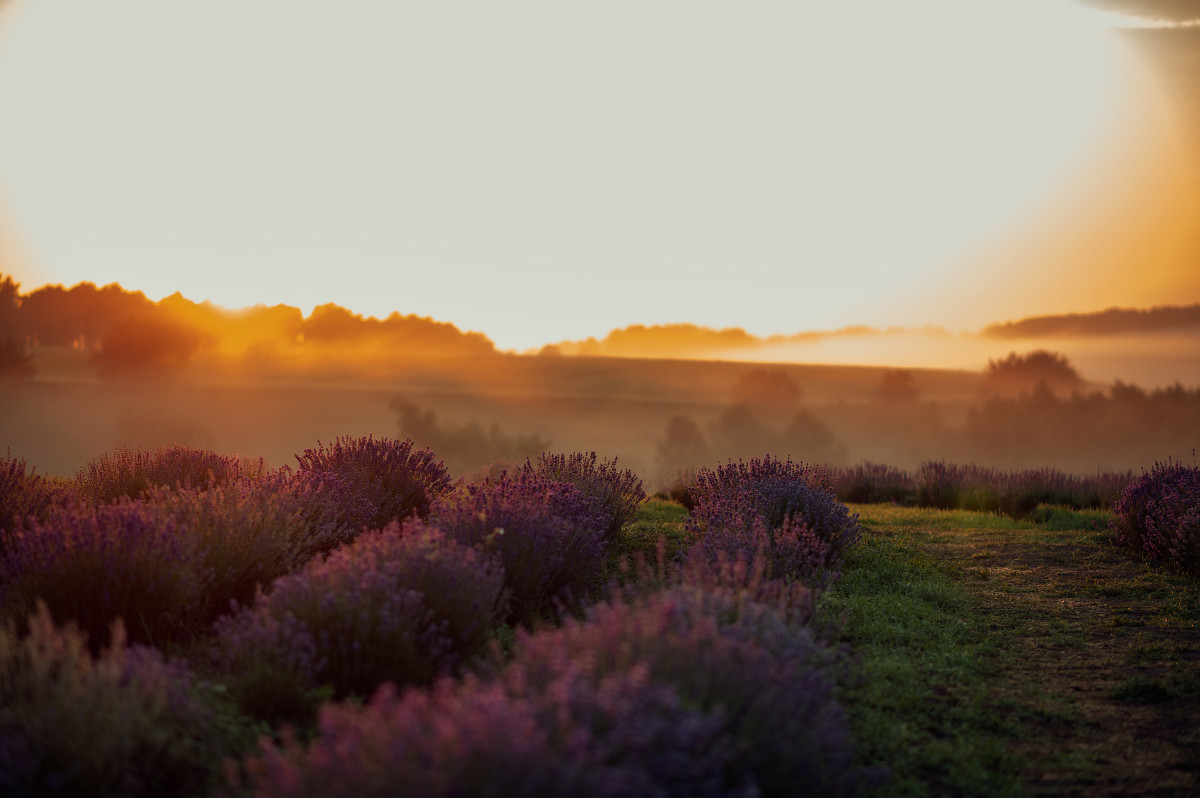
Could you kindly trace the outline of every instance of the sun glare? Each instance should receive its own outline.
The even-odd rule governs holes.
[[[57,281],[116,281],[156,297],[176,292],[228,306],[283,302],[305,309],[330,301],[382,318],[392,311],[429,315],[489,334],[501,347],[523,349],[634,324],[682,321],[767,334],[858,324],[944,324],[920,288],[976,242],[1011,223],[1101,147],[1115,99],[1116,47],[1102,17],[1065,2],[923,0],[873,4],[763,2],[750,8],[715,2],[374,4],[356,9],[304,0],[264,0],[231,13],[226,5],[163,6],[155,0],[128,0],[116,6],[42,0],[10,6],[0,45],[0,189],[39,272]]]

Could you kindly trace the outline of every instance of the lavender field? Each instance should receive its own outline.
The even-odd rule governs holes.
[[[831,471],[769,456],[691,472],[675,487],[683,502],[647,497],[637,475],[591,453],[549,454],[454,481],[434,453],[394,439],[346,437],[302,452],[291,469],[184,447],[115,451],[90,462],[72,479],[44,477],[9,455],[0,472],[0,696],[0,785],[6,795],[841,795],[905,793],[914,778],[905,762],[888,762],[863,720],[861,684],[872,679],[839,592],[867,572],[873,534],[840,499],[998,511],[1037,522],[1075,511],[1104,517],[1116,542],[1176,574],[1194,573],[1200,560],[1200,481],[1195,468],[1170,463],[1141,476],[1110,474],[1084,478],[1047,471],[1010,473],[931,462],[913,474],[873,465]],[[992,776],[1001,788],[1014,778],[1000,769]],[[943,774],[925,779],[924,788],[937,789]]]

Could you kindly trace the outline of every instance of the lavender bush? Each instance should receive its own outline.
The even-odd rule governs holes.
[[[1170,462],[1157,464],[1150,472],[1144,473],[1130,484],[1113,507],[1114,518],[1111,525],[1119,543],[1139,553],[1194,573],[1200,572],[1200,468]]]
[[[801,518],[788,517],[778,529],[771,529],[762,518],[754,518],[747,527],[736,523],[710,529],[690,547],[688,554],[688,570],[693,580],[701,566],[718,573],[735,566],[748,574],[758,573],[758,580],[798,580],[814,586],[827,587],[837,579],[840,559],[831,542],[812,532]]]
[[[125,646],[123,628],[119,621],[112,630],[112,645],[93,660],[84,638],[71,624],[58,629],[43,603],[28,621],[29,635],[19,638],[12,623],[0,630],[0,794],[8,796],[63,795],[116,796],[206,795],[213,786],[226,747],[214,713],[201,698],[201,691],[183,662],[165,659],[153,649]]]
[[[306,449],[304,453],[296,456],[301,472],[310,472],[320,480],[328,479],[338,491],[349,492],[347,521],[358,525],[357,532],[364,527],[381,528],[394,520],[404,520],[415,513],[423,518],[427,517],[431,501],[449,489],[452,481],[444,466],[428,449],[414,450],[412,441],[369,437],[340,437],[327,447],[319,442],[317,449]]]
[[[203,488],[225,484],[239,478],[257,475],[266,470],[263,462],[219,455],[210,451],[176,445],[157,449],[152,452],[122,448],[91,461],[76,475],[77,493],[95,503],[107,503],[123,497],[138,498],[155,486]]]
[[[33,611],[37,599],[43,599],[54,616],[77,623],[96,647],[102,644],[114,618],[123,617],[131,639],[137,642],[161,642],[179,634],[200,603],[208,575],[199,549],[184,527],[149,510],[142,500],[121,499],[115,503],[96,507],[79,505],[50,509],[43,520],[18,527],[6,551],[0,554],[0,587],[4,616],[20,621]]]
[[[779,529],[788,518],[800,518],[811,532],[829,543],[836,553],[857,545],[862,535],[856,515],[851,515],[845,505],[838,502],[824,473],[809,466],[788,460],[772,459],[769,455],[764,458],[732,462],[715,470],[701,469],[691,490],[694,504],[688,523],[689,530],[699,539],[709,530],[730,527],[748,528],[760,517],[769,529]]]
[[[468,485],[436,502],[431,511],[431,523],[458,541],[496,556],[502,564],[511,600],[510,621],[531,622],[557,602],[576,607],[600,583],[605,563],[606,542],[604,536],[610,517],[596,500],[580,492],[573,484],[522,471],[514,480],[503,474],[498,481]]]
[[[616,458],[611,461],[598,461],[596,452],[576,453],[568,454],[541,453],[536,462],[526,461],[524,470],[556,481],[572,483],[585,495],[594,498],[606,511],[608,518],[605,534],[610,541],[618,534],[623,526],[631,520],[646,497],[641,481],[631,470],[618,470]]]
[[[27,472],[27,465],[25,460],[12,457],[10,450],[4,458],[0,458],[0,552],[6,547],[6,539],[18,523],[42,516],[51,506],[61,506],[71,500],[71,493],[67,486],[39,475],[34,471]]]
[[[388,685],[365,707],[331,704],[322,710],[317,737],[306,750],[290,735],[279,745],[264,740],[259,756],[248,759],[245,770],[255,795],[264,797],[303,796],[521,796],[714,796],[754,794],[724,783],[734,755],[732,743],[723,733],[724,717],[718,712],[711,718],[685,705],[671,688],[650,681],[645,667],[600,676],[585,656],[566,663],[556,661],[545,683],[533,684],[517,666],[489,684],[469,676],[461,683],[442,681],[431,692],[412,690],[399,695]]]
[[[917,484],[915,476],[911,473],[891,466],[866,462],[854,466],[832,469],[833,490],[840,501],[855,503],[896,503],[910,506],[916,504]]]
[[[923,507],[998,512],[1017,518],[1024,518],[1041,504],[1054,504],[1080,509],[1110,506],[1134,477],[1129,473],[1100,473],[1090,476],[1070,475],[1052,468],[1005,471],[972,464],[952,464],[941,461],[929,461],[921,465],[914,477],[916,484],[915,504]]]
[[[197,622],[199,627],[206,627],[218,616],[229,611],[231,602],[247,603],[254,599],[257,587],[269,585],[274,579],[301,565],[310,558],[312,549],[323,543],[320,534],[306,521],[307,495],[302,485],[282,474],[274,473],[251,479],[238,480],[204,489],[159,487],[150,489],[146,495],[145,509],[165,526],[173,523],[185,531],[190,543],[195,546],[204,580]]]
[[[854,767],[847,719],[834,696],[837,655],[824,647],[811,631],[773,608],[742,600],[727,592],[712,593],[681,586],[628,602],[616,602],[594,606],[583,621],[568,619],[561,628],[519,634],[512,663],[528,684],[549,686],[564,663],[586,658],[592,679],[645,667],[652,682],[671,686],[687,706],[697,709],[708,719],[717,718],[734,751],[723,780],[728,787],[752,785],[754,795],[793,795],[801,784],[806,795],[853,795],[866,775]]]
[[[439,531],[421,527],[419,522],[402,528],[394,523],[382,531],[369,532],[291,575],[281,577],[245,611],[217,621],[222,663],[233,674],[267,670],[306,688],[329,684],[338,695],[370,695],[380,683],[427,684],[438,674],[447,673],[466,657],[479,652],[502,611],[503,574],[498,565],[474,551],[446,539]]]

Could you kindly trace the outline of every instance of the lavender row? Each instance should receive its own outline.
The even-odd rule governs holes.
[[[941,461],[924,462],[916,471],[907,471],[885,465],[866,463],[850,467],[832,467],[829,472],[833,488],[841,501],[860,503],[890,502],[910,506],[1000,512],[1018,518],[1025,517],[1040,504],[1060,505],[1078,509],[1111,507],[1134,477],[1133,472],[1101,472],[1091,475],[1076,475],[1049,468],[1009,471],[971,464],[954,464]]]

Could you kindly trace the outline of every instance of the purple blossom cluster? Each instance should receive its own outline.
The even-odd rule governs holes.
[[[516,666],[501,678],[487,683],[469,676],[461,682],[443,681],[430,690],[398,693],[389,685],[374,696],[366,707],[330,704],[321,710],[317,737],[306,750],[290,733],[278,744],[264,739],[259,754],[246,760],[244,780],[257,797],[397,795],[446,796],[564,796],[597,797],[690,795],[698,797],[755,794],[746,786],[725,784],[726,766],[732,758],[731,745],[722,734],[722,716],[709,717],[685,705],[671,688],[649,680],[646,668],[598,676],[586,657],[566,664],[544,684],[530,684]]]
[[[1101,473],[1090,476],[1071,475],[1051,468],[1007,471],[970,464],[952,464],[941,461],[931,461],[922,464],[915,474],[915,502],[918,506],[996,512],[1000,512],[1015,518],[1024,518],[1040,504],[1058,504],[1079,509],[1110,506],[1134,477],[1131,473]]]
[[[834,491],[840,501],[865,504],[880,503],[892,503],[912,506],[916,503],[917,483],[916,476],[911,472],[892,466],[868,462],[852,466],[831,468],[831,479]]]
[[[800,618],[732,591],[699,589],[682,584],[629,602],[615,602],[594,606],[583,621],[569,620],[560,628],[519,636],[513,660],[534,683],[553,673],[554,663],[579,657],[591,658],[598,673],[617,673],[643,664],[654,681],[671,686],[685,702],[710,716],[720,713],[734,756],[726,782],[752,781],[759,795],[790,795],[802,783],[806,793],[821,795],[853,794],[863,774],[852,766],[853,753],[847,718],[835,699],[834,687],[842,657],[825,646]]]
[[[182,525],[151,510],[144,501],[124,498],[114,503],[97,506],[75,504],[49,510],[43,519],[20,525],[9,538],[9,545],[0,555],[0,585],[5,616],[20,621],[33,610],[36,600],[43,599],[54,616],[77,623],[97,648],[105,639],[113,618],[122,617],[133,641],[159,643],[179,634],[198,607],[209,578],[200,549]]]
[[[585,495],[595,498],[607,512],[608,522],[605,532],[608,539],[612,539],[618,535],[622,527],[631,520],[646,497],[641,479],[628,469],[619,469],[615,458],[611,461],[598,461],[596,452],[584,453],[575,452],[570,454],[541,454],[535,462],[526,461],[523,471],[535,473],[556,481],[572,483]]]
[[[79,795],[112,796],[202,795],[212,789],[224,750],[213,713],[199,698],[199,689],[187,667],[179,660],[165,660],[155,649],[125,646],[123,627],[118,621],[113,627],[112,645],[93,659],[83,636],[71,625],[58,629],[43,603],[28,620],[29,634],[19,638],[12,623],[0,630],[0,793],[7,795]]]
[[[519,633],[513,659],[490,677],[439,682],[431,691],[381,689],[367,706],[329,705],[322,709],[316,739],[306,748],[287,735],[281,744],[264,739],[259,754],[247,760],[244,775],[257,796],[357,795],[387,792],[424,795],[737,796],[797,794],[853,795],[870,775],[854,766],[847,722],[833,695],[833,660],[806,630],[767,608],[682,589],[655,594],[634,604],[618,602],[593,607],[585,620],[568,620],[562,628]]]
[[[269,473],[252,479],[242,479],[206,488],[151,488],[144,499],[146,510],[164,526],[174,524],[197,549],[204,584],[201,597],[203,602],[197,621],[202,627],[229,610],[231,602],[248,603],[255,597],[257,587],[263,586],[308,561],[320,535],[306,522],[307,494],[304,483],[294,481],[287,474]]]
[[[1119,543],[1154,560],[1164,561],[1192,573],[1200,572],[1200,468],[1169,462],[1156,464],[1154,468],[1131,482],[1114,506],[1111,526]]]
[[[500,559],[511,601],[509,619],[514,622],[531,622],[558,603],[575,607],[599,585],[606,562],[606,531],[610,516],[601,504],[568,482],[557,481],[535,473],[522,471],[513,479],[504,474],[497,481],[468,485],[443,497],[431,508],[431,523],[462,544],[475,547]]]
[[[1105,472],[1089,475],[1068,474],[1051,468],[1008,471],[971,464],[954,464],[941,461],[924,462],[915,473],[870,463],[834,470],[835,489],[842,500],[856,502],[889,501],[903,505],[999,512],[1015,517],[1024,517],[1039,504],[1062,505],[1080,509],[1110,506],[1133,478],[1130,472]]]
[[[423,518],[427,517],[431,502],[450,488],[452,481],[445,467],[429,449],[415,450],[411,439],[400,441],[391,438],[353,437],[338,437],[329,447],[319,443],[316,449],[306,449],[302,455],[296,455],[300,472],[310,472],[319,484],[323,484],[341,495],[340,514],[334,516],[341,525],[351,525],[356,533],[364,528],[381,528],[394,520],[405,520],[414,513]]]
[[[266,470],[262,460],[255,461],[220,455],[210,451],[177,445],[149,451],[121,448],[89,462],[78,473],[75,480],[79,494],[95,503],[107,503],[123,497],[138,498],[155,486],[204,488],[224,484],[240,478],[254,476]]]
[[[338,695],[370,695],[380,683],[428,684],[435,676],[449,672],[465,658],[480,652],[503,611],[503,572],[499,565],[481,554],[446,538],[442,533],[413,520],[402,527],[395,523],[380,531],[367,532],[331,554],[275,581],[269,592],[260,594],[251,607],[216,622],[223,664],[231,672],[249,672],[264,667],[312,687],[329,684]]]
[[[761,517],[755,517],[747,527],[734,523],[710,529],[688,549],[685,577],[690,581],[705,580],[702,574],[731,575],[717,579],[717,583],[733,581],[749,585],[751,575],[759,584],[777,579],[796,580],[818,587],[828,587],[839,575],[840,559],[831,542],[811,531],[801,517],[787,517],[779,528],[771,529]],[[734,579],[731,574],[735,571],[746,575]]]
[[[779,460],[768,455],[762,459],[731,461],[715,470],[700,469],[690,492],[694,502],[688,523],[689,530],[698,540],[711,530],[725,528],[750,529],[758,518],[769,529],[778,529],[789,519],[800,519],[811,532],[829,543],[835,553],[858,545],[862,533],[856,517],[835,496],[825,472],[789,459]]]
[[[9,451],[0,461],[0,550],[4,550],[6,537],[18,524],[43,515],[49,507],[62,505],[71,500],[71,493],[66,485],[54,482],[32,471],[27,472],[27,465],[24,459],[13,458]]]

